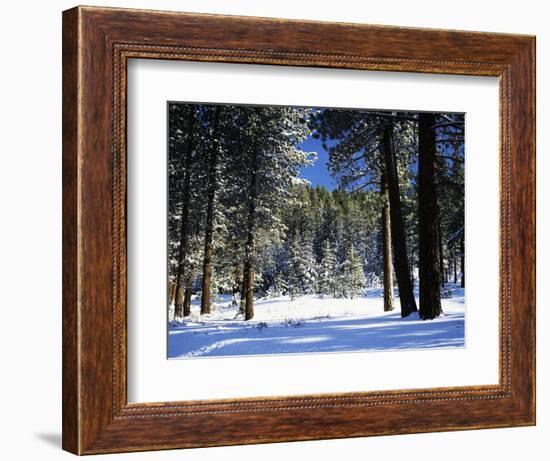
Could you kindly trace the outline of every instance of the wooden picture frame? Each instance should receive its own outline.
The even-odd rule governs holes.
[[[76,7],[63,13],[63,449],[76,454],[85,454],[348,437],[535,425],[535,38],[530,36],[347,24],[88,7]],[[487,76],[500,78],[500,306],[499,385],[302,396],[128,404],[126,396],[126,169],[126,62],[131,58],[206,61]]]

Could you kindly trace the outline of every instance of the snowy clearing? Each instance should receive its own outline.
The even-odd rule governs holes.
[[[168,358],[300,353],[313,352],[340,352],[430,348],[447,348],[464,347],[464,289],[451,285],[449,289],[452,297],[441,299],[444,315],[432,321],[420,321],[416,313],[404,319],[400,317],[399,298],[395,298],[395,310],[391,312],[382,312],[383,302],[380,289],[367,290],[365,297],[350,299],[321,298],[317,295],[308,295],[291,301],[288,296],[255,300],[255,318],[246,322],[241,317],[235,318],[236,307],[231,305],[230,298],[222,297],[214,306],[213,313],[207,316],[199,316],[199,300],[193,300],[192,315],[183,322],[170,322],[168,330]]]

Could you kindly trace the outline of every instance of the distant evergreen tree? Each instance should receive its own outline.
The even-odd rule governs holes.
[[[317,270],[312,247],[311,239],[302,236],[296,233],[292,243],[290,254],[288,282],[288,288],[291,298],[294,299],[303,295],[315,293],[317,281]]]
[[[357,295],[363,293],[365,285],[365,278],[361,262],[355,250],[353,245],[350,245],[345,254],[345,258],[340,266],[340,282],[339,284],[341,296],[345,298],[349,297],[352,299]]]
[[[297,233],[294,238],[290,249],[288,277],[287,284],[289,293],[291,300],[295,299],[303,294],[302,282],[305,271],[304,262],[301,257],[300,239]]]
[[[303,290],[305,294],[312,294],[316,292],[318,281],[318,270],[315,256],[313,250],[313,244],[311,236],[306,234],[306,235],[302,240],[302,258],[305,263],[305,270],[303,284]]]
[[[282,272],[278,271],[275,275],[274,280],[272,287],[271,294],[274,297],[285,295],[288,291],[288,285]]]
[[[336,270],[336,258],[334,250],[329,240],[325,239],[323,244],[322,253],[322,258],[319,267],[318,292],[323,296],[331,295],[335,296],[335,292],[337,287]]]

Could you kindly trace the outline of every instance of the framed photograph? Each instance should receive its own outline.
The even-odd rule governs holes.
[[[63,13],[63,449],[76,454],[86,454],[533,425],[535,421],[535,38],[528,36],[88,7],[76,7]]]

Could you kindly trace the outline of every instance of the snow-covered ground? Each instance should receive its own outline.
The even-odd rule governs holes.
[[[252,321],[235,318],[236,308],[232,306],[229,298],[222,297],[213,307],[213,313],[207,316],[199,316],[199,300],[193,300],[192,315],[181,322],[170,322],[168,330],[168,358],[182,358],[208,356],[223,356],[320,352],[338,352],[430,348],[451,348],[464,346],[464,290],[456,286],[449,285],[451,297],[442,299],[444,315],[432,321],[421,321],[416,313],[404,319],[400,317],[399,298],[395,298],[395,311],[383,313],[383,302],[380,289],[369,289],[364,297],[349,299],[322,298],[316,295],[308,295],[292,301],[286,296],[255,300],[255,315]]]

